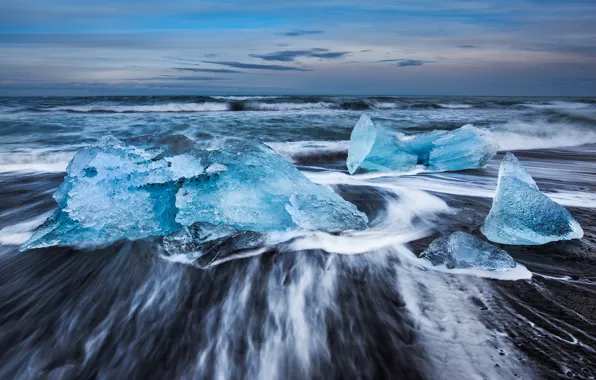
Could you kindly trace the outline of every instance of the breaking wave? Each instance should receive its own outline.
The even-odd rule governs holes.
[[[556,148],[578,146],[589,144],[596,143],[596,129],[576,123],[574,124],[566,122],[551,122],[539,120],[530,122],[526,121],[511,121],[491,128],[492,133],[497,139],[501,150],[519,150],[542,149]]]
[[[30,151],[4,153],[0,153],[0,173],[13,172],[46,172],[50,173],[55,172],[64,172],[70,160],[75,153],[71,151],[65,152],[56,151],[32,150]]]
[[[136,103],[126,104],[114,100],[93,102],[85,104],[62,105],[52,107],[46,106],[25,108],[12,106],[11,111],[15,110],[41,112],[96,113],[160,113],[179,112],[183,113],[202,112],[251,111],[280,111],[321,110],[327,109],[355,111],[378,110],[439,110],[504,109],[508,108],[555,112],[572,115],[576,113],[584,114],[596,111],[594,105],[586,101],[555,101],[544,103],[526,103],[522,101],[502,100],[476,100],[446,102],[442,101],[423,101],[413,98],[386,97],[374,98],[314,97],[252,96],[213,96],[190,100],[173,98],[167,103],[141,104]]]

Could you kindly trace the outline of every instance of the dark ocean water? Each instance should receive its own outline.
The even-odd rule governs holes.
[[[0,98],[0,379],[294,379],[317,378],[460,379],[594,379],[596,373],[596,98],[422,97],[229,97],[152,97]],[[56,207],[52,196],[74,151],[107,134],[123,139],[150,134],[165,135],[182,134],[208,147],[230,136],[264,142],[298,166],[312,181],[330,186],[370,217],[369,231],[346,237],[312,233],[283,246],[273,246],[261,255],[227,262],[206,270],[162,259],[159,238],[120,242],[96,249],[52,248],[21,252],[17,249]],[[582,240],[553,243],[538,247],[503,246],[528,272],[497,279],[472,271],[459,275],[430,269],[415,258],[438,235],[460,230],[477,235],[491,204],[500,161],[506,151],[514,151],[544,193],[567,207],[586,232]],[[351,129],[364,111],[378,123],[410,135],[436,129],[449,130],[469,124],[490,130],[500,144],[499,154],[483,169],[456,172],[348,176],[345,163]]]

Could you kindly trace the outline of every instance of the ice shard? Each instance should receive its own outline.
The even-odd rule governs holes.
[[[228,141],[224,149],[204,150],[185,136],[172,136],[165,138],[144,137],[123,141],[110,137],[103,138],[96,144],[76,153],[67,168],[67,176],[54,195],[59,210],[41,226],[24,245],[22,249],[83,243],[103,243],[123,238],[134,239],[150,236],[163,236],[196,222],[228,225],[240,230],[266,231],[300,229],[309,229],[333,232],[351,229],[366,229],[367,217],[331,190],[313,183],[292,165],[265,145],[233,140]]]
[[[504,244],[519,245],[539,245],[554,241],[576,239],[583,237],[583,230],[579,224],[564,207],[556,203],[540,191],[533,179],[512,153],[507,153],[503,159],[500,167],[497,187],[491,209],[485,220],[482,230],[483,234],[491,241]]]
[[[400,132],[393,132],[379,126],[375,126],[371,119],[366,115],[362,115],[351,134],[347,163],[348,171],[352,174],[359,170],[366,171],[409,171],[420,165],[430,170],[437,171],[451,171],[483,167],[497,152],[498,144],[489,132],[467,125],[452,131],[436,131],[420,134],[408,139]]]
[[[359,169],[366,171],[408,171],[414,169],[417,163],[417,156],[410,152],[401,141],[403,134],[392,132],[377,125],[376,127],[368,115],[363,114],[354,128],[350,138],[350,144],[348,152],[347,165],[349,173],[353,174]]]
[[[512,257],[505,251],[473,236],[463,232],[455,232],[449,235],[441,237],[433,241],[425,251],[421,253],[420,257],[429,260],[434,266],[443,265],[450,269],[463,268],[472,268],[491,271],[505,271],[516,267],[516,264]]]

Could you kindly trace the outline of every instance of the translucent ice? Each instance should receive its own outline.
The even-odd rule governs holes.
[[[418,135],[410,139],[404,138],[403,134],[391,131],[375,125],[367,115],[362,116],[351,133],[347,164],[350,174],[354,174],[358,169],[366,171],[410,171],[418,165],[422,165],[431,170],[441,171],[458,170],[484,167],[488,161],[496,154],[498,147],[496,141],[489,132],[467,125],[453,131],[435,131]]]
[[[363,114],[354,128],[350,138],[350,144],[348,152],[347,165],[350,174],[354,174],[359,169],[367,171],[408,171],[413,169],[417,163],[417,156],[411,152],[401,141],[403,134],[391,132],[374,124],[368,115]]]
[[[583,237],[583,230],[579,224],[564,207],[551,200],[539,190],[533,179],[512,153],[507,153],[501,163],[496,193],[493,199],[492,207],[485,221],[482,232],[489,240],[503,244],[524,245],[539,245],[554,241],[575,239]]]
[[[231,226],[223,225],[217,225],[199,222],[195,223],[190,226],[185,226],[176,231],[171,234],[164,237],[163,242],[164,248],[168,256],[183,255],[189,262],[198,267],[202,268],[206,268],[222,261],[228,260],[248,249],[253,249],[263,245],[267,235],[251,231],[240,231]]]
[[[320,230],[334,232],[349,229],[365,229],[367,220],[365,215],[357,210],[355,206],[343,200],[340,196],[324,187],[314,184],[303,175],[291,164],[265,145],[255,145],[240,141],[229,142],[226,150],[209,151],[202,157],[207,173],[215,165],[224,165],[226,169],[185,181],[176,196],[176,207],[179,211],[175,220],[182,225],[189,225],[195,222],[204,222],[230,225],[241,230],[251,230],[260,232],[293,229]]]
[[[497,153],[498,145],[496,141],[488,131],[481,130],[470,125],[466,125],[462,127],[439,136],[433,143],[433,148],[429,151],[428,168],[432,170],[443,171],[451,171],[484,167],[491,158]]]
[[[478,239],[471,235],[463,232],[454,232],[448,236],[444,236],[434,240],[424,252],[419,257],[428,259],[433,265],[446,265],[448,269],[461,268],[473,268],[492,271],[502,271],[511,269],[516,267],[516,264],[512,257],[505,251],[488,243]]]
[[[60,209],[41,226],[25,244],[22,249],[79,243],[95,243],[108,242],[123,238],[135,239],[147,236],[163,236],[196,222],[230,225],[241,230],[265,231],[299,229],[334,231],[366,228],[367,217],[331,190],[311,182],[292,165],[266,146],[238,141],[229,141],[225,150],[202,150],[194,142],[183,136],[173,136],[162,139],[146,137],[123,141],[110,137],[104,138],[95,145],[81,150],[74,156],[67,169],[67,175],[54,196]]]

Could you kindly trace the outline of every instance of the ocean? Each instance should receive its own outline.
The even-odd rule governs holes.
[[[189,96],[131,96],[125,97],[0,97],[0,378],[5,379],[319,379],[564,379],[594,379],[596,368],[596,98],[499,97]],[[19,247],[57,206],[52,195],[64,178],[66,166],[76,151],[109,134],[120,139],[149,135],[167,136],[183,135],[206,147],[215,147],[230,137],[265,143],[303,172],[312,181],[329,187],[368,215],[370,229],[347,236],[312,232],[266,249],[261,254],[229,260],[206,270],[163,258],[160,238],[124,240],[102,247],[56,247],[20,252]],[[482,238],[480,228],[490,208],[502,156],[511,150],[528,170],[542,192],[568,209],[585,231],[583,239],[536,246],[502,246],[525,270],[498,277],[470,270],[453,273],[421,265],[418,256],[436,237],[460,230]],[[434,130],[452,130],[468,124],[490,131],[499,144],[499,152],[485,168],[452,172],[376,173],[350,176],[345,165],[351,130],[364,112],[376,123],[411,136]]]

